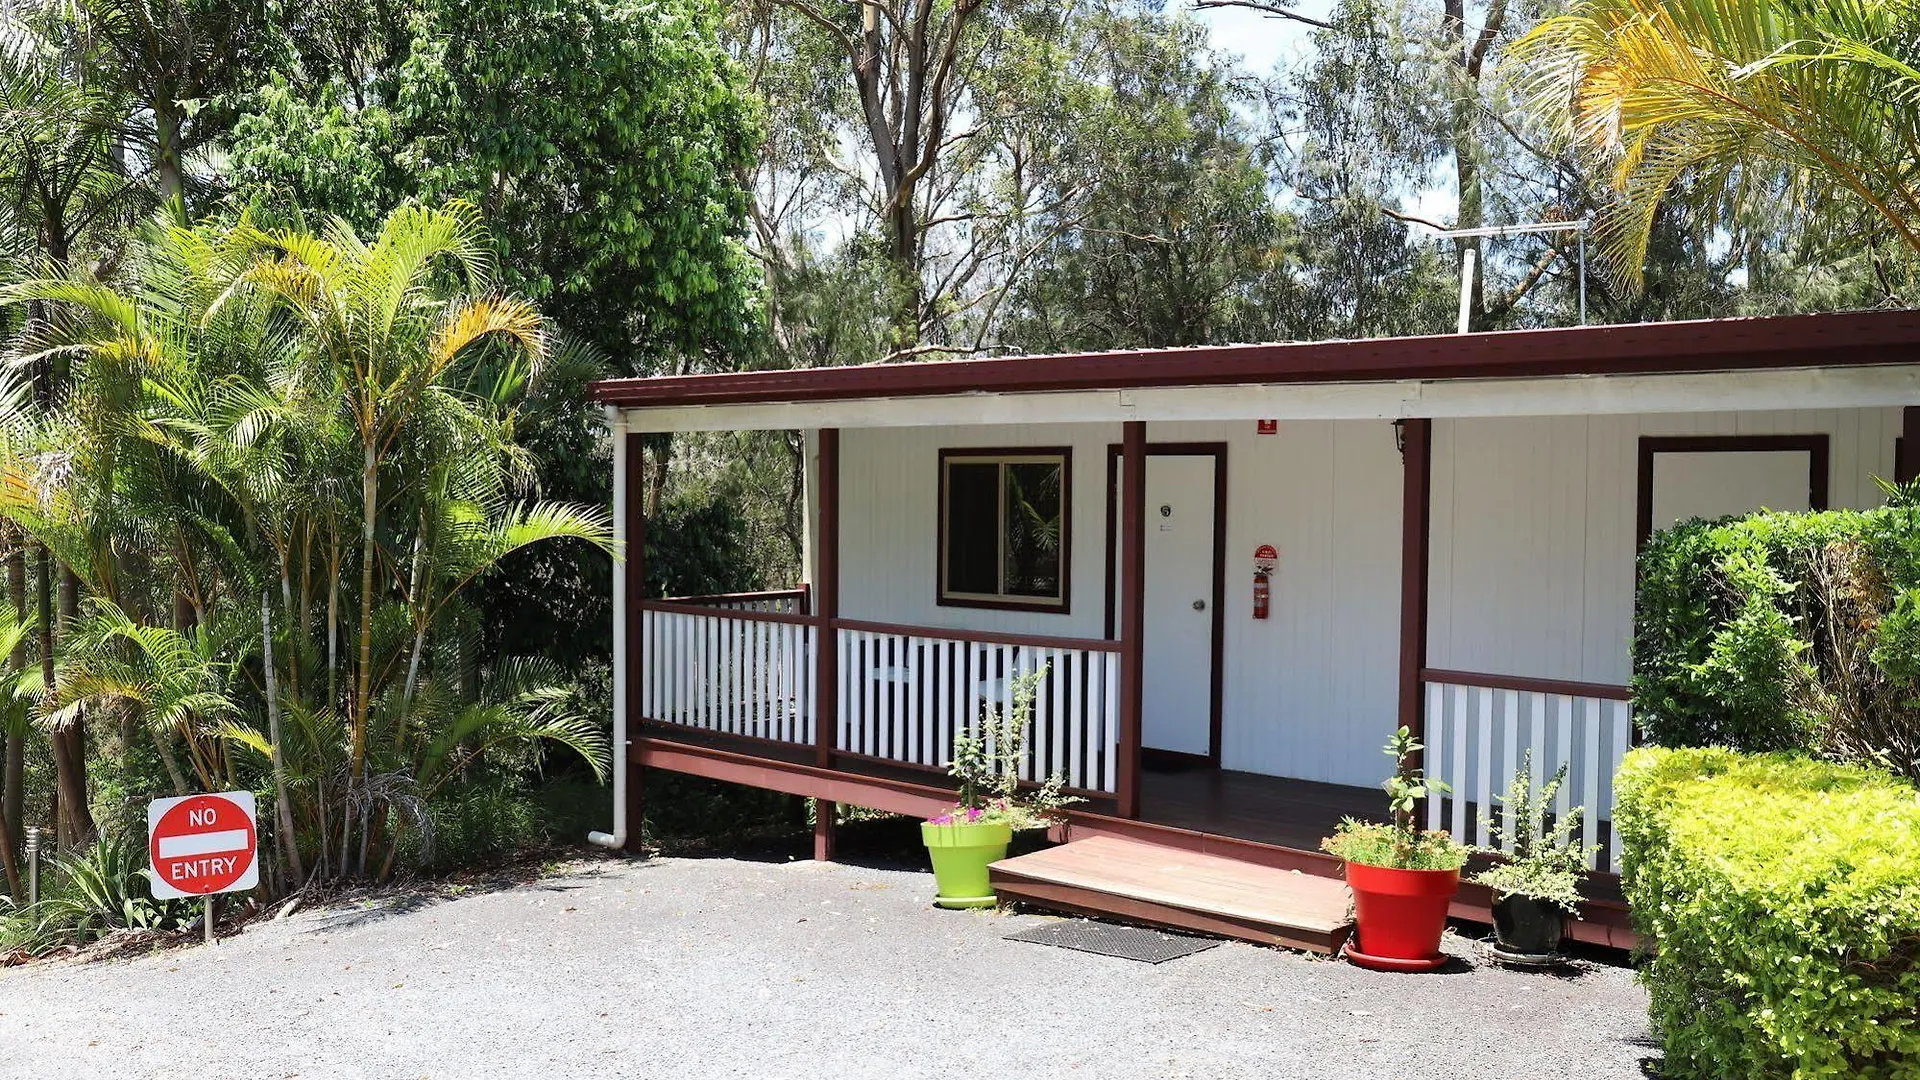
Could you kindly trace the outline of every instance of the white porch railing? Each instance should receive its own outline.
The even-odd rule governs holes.
[[[1022,675],[1044,670],[1037,687],[1022,779],[1038,782],[1057,772],[1071,788],[1105,793],[1116,789],[1118,768],[1119,645],[1112,642],[981,634],[837,620],[839,666],[837,748],[850,754],[934,768],[951,761],[955,735],[977,725],[988,707],[1011,710],[1013,682]]]
[[[805,745],[814,744],[815,692],[813,662],[816,629],[804,616],[722,609],[710,612],[662,603],[642,605],[642,672],[640,692],[642,715],[650,720],[709,731]]]
[[[1592,868],[1620,871],[1619,845],[1612,824],[1614,802],[1613,777],[1631,743],[1632,718],[1624,687],[1519,679],[1459,672],[1427,671],[1425,675],[1426,774],[1453,787],[1452,796],[1427,800],[1427,827],[1446,830],[1461,842],[1486,846],[1489,840],[1488,823],[1527,749],[1533,750],[1530,778],[1537,787],[1563,763],[1569,764],[1568,777],[1556,797],[1555,814],[1564,814],[1574,805],[1586,806],[1580,834]]]
[[[1114,792],[1119,775],[1119,645],[1109,641],[1004,635],[834,620],[837,650],[833,749],[837,754],[926,769],[942,769],[952,758],[955,735],[977,727],[987,708],[1011,709],[1014,680],[1044,670],[1037,687],[1021,778],[1038,783],[1057,773],[1076,791]],[[799,745],[815,745],[821,691],[816,674],[819,622],[803,614],[676,600],[641,603],[640,709],[645,720],[708,732]]]

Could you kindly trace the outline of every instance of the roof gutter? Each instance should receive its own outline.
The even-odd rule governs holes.
[[[592,386],[594,400],[634,408],[811,402],[981,393],[1017,393],[1233,385],[1511,379],[1591,375],[1662,374],[1806,367],[1850,367],[1913,363],[1920,355],[1920,311],[1872,311],[1837,314],[1749,318],[1286,344],[1211,346],[1126,351],[604,380]]]

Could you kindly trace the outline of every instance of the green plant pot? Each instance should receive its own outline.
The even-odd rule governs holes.
[[[1005,857],[1012,835],[1011,826],[996,823],[944,824],[921,823],[922,837],[930,855],[937,886],[936,905],[945,908],[975,908],[992,906],[997,902],[989,881],[988,866]]]

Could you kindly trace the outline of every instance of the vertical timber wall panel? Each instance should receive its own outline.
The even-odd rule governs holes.
[[[1148,429],[1149,442],[1225,442],[1229,445],[1221,761],[1225,768],[1368,786],[1379,780],[1379,749],[1396,720],[1402,471],[1391,424],[1384,420],[1282,422],[1278,435],[1257,436],[1254,422],[1154,422]],[[975,630],[1099,638],[1106,628],[1106,448],[1120,441],[1120,424],[843,430],[841,612],[846,618]],[[1061,446],[1073,446],[1071,614],[1065,615],[938,606],[935,602],[937,461],[940,447]],[[1251,554],[1263,542],[1281,549],[1269,620],[1251,619]]]
[[[1105,485],[1107,446],[1120,440],[1120,424],[1078,424],[846,429],[841,432],[841,617],[918,626],[1090,638],[1103,637]],[[941,606],[936,601],[939,449],[946,448],[1005,448],[1071,445],[1070,592],[1068,614]]]
[[[1879,409],[1501,418],[1445,420],[1435,422],[1431,601],[1429,623],[1429,664],[1434,668],[1605,683],[1625,683],[1630,675],[1638,447],[1641,436],[1826,434],[1830,441],[1830,503],[1836,507],[1870,507],[1882,501],[1873,477],[1891,477],[1900,408]]]

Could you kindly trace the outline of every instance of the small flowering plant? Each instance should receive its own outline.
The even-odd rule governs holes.
[[[1031,723],[1035,695],[1047,669],[1043,668],[1016,678],[1011,687],[1012,707],[1004,711],[990,704],[976,729],[956,733],[953,758],[947,770],[958,782],[960,796],[955,806],[927,820],[933,825],[1003,824],[1018,829],[1045,827],[1056,821],[1064,807],[1084,800],[1063,793],[1064,778],[1055,773],[1033,792],[1021,792],[1019,773],[1025,759],[1026,736]]]
[[[1366,822],[1343,817],[1333,836],[1323,839],[1321,849],[1347,862],[1391,869],[1420,870],[1456,870],[1463,866],[1470,852],[1445,832],[1418,829],[1414,816],[1418,801],[1431,795],[1451,793],[1451,788],[1441,781],[1428,779],[1413,762],[1424,747],[1404,725],[1392,736],[1383,751],[1394,761],[1394,772],[1382,785],[1389,797],[1391,824]]]

